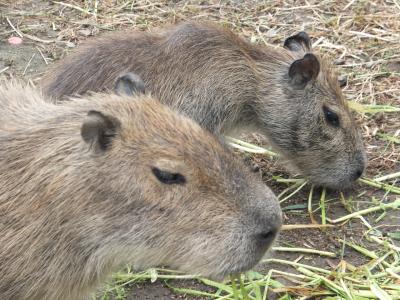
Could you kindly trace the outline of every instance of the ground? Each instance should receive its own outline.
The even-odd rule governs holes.
[[[50,65],[70,52],[83,41],[113,30],[157,30],[156,27],[189,19],[214,20],[259,44],[267,43],[281,46],[285,37],[305,29],[313,39],[314,48],[328,57],[347,81],[344,92],[360,124],[368,153],[369,163],[364,179],[351,189],[343,192],[313,189],[312,200],[313,221],[307,209],[311,188],[308,184],[285,200],[301,183],[298,179],[282,182],[281,178],[291,178],[278,161],[265,155],[237,154],[249,156],[249,162],[257,166],[264,181],[278,194],[291,187],[290,191],[281,195],[285,224],[294,224],[296,228],[282,231],[275,246],[263,263],[256,267],[256,271],[241,277],[246,290],[233,293],[231,283],[219,285],[200,279],[176,279],[181,275],[157,269],[142,273],[130,273],[129,269],[120,272],[103,292],[99,292],[99,299],[246,299],[260,299],[266,285],[270,283],[267,299],[370,299],[400,299],[400,253],[400,211],[388,208],[336,223],[331,221],[363,209],[379,206],[383,203],[392,203],[399,198],[399,174],[381,183],[370,179],[400,172],[400,5],[398,1],[159,1],[94,0],[60,1],[16,1],[0,0],[0,79],[20,78],[36,86]],[[304,229],[298,224],[323,223],[324,202],[327,223],[335,227]],[[306,253],[303,248],[333,253],[335,257]],[[257,134],[245,137],[252,143],[262,145],[263,141]],[[13,45],[7,40],[11,37],[22,37],[22,45]],[[291,247],[302,248],[293,253],[286,250]],[[294,261],[305,266],[293,265]],[[323,269],[312,269],[312,265]]]

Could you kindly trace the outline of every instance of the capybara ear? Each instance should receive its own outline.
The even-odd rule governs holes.
[[[297,60],[292,63],[289,69],[289,73],[290,83],[297,89],[304,89],[308,82],[316,79],[319,73],[320,69],[320,64],[316,56],[308,52],[302,59]]]
[[[311,41],[307,33],[305,32],[300,32],[295,35],[288,37],[284,42],[284,47],[292,51],[301,51],[299,50],[310,51],[311,49]]]
[[[90,144],[90,148],[94,151],[104,151],[108,148],[111,143],[113,138],[116,136],[117,132],[120,127],[120,123],[115,117],[107,116],[102,113],[97,111],[92,110],[88,112],[88,113],[81,127],[81,135],[83,139],[86,143]]]
[[[145,92],[145,86],[143,81],[140,76],[134,73],[130,72],[120,76],[116,79],[115,86],[115,92],[120,95],[135,96],[133,95],[144,94]]]

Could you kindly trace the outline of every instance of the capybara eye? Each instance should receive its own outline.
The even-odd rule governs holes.
[[[161,170],[156,167],[152,167],[152,171],[156,178],[161,182],[165,184],[182,184],[186,183],[186,179],[182,174],[178,173],[172,173],[167,171]]]
[[[328,123],[329,124],[335,127],[339,127],[340,126],[339,117],[336,113],[332,111],[328,108],[325,106],[323,106],[323,110],[325,115],[325,118]]]

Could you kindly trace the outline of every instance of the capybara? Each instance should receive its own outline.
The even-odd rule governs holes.
[[[166,265],[183,271],[218,279],[249,269],[257,263],[270,246],[281,226],[281,209],[275,196],[224,144],[189,118],[179,115],[150,96],[133,96],[95,94],[55,105],[35,90],[14,82],[0,86],[0,299],[49,300],[69,300],[86,299],[114,271],[130,263],[137,268]],[[137,91],[141,88],[128,88],[118,85],[124,91]]]
[[[361,136],[343,96],[334,68],[327,60],[312,52],[310,39],[306,33],[302,32],[286,39],[283,48],[253,45],[231,31],[209,23],[187,22],[155,33],[133,32],[117,32],[92,40],[77,48],[73,53],[57,64],[43,81],[44,90],[46,94],[56,98],[72,94],[82,94],[88,91],[99,91],[110,87],[113,78],[127,71],[134,72],[143,79],[146,89],[165,103],[179,110],[215,133],[231,134],[246,129],[256,130],[266,136],[274,147],[289,164],[291,169],[308,177],[313,184],[334,188],[346,188],[362,175],[366,164],[365,152]]]

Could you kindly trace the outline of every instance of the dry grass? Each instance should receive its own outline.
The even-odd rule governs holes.
[[[266,262],[268,268],[250,272],[240,278],[238,286],[229,282],[224,284],[198,279],[201,284],[194,287],[175,287],[167,283],[174,293],[184,293],[192,297],[226,299],[266,299],[277,295],[282,299],[400,299],[400,256],[399,252],[400,228],[399,212],[394,211],[400,188],[400,51],[400,0],[378,1],[184,1],[113,1],[109,0],[97,1],[16,1],[0,0],[0,77],[23,77],[35,83],[47,66],[84,40],[107,31],[122,29],[156,30],[155,27],[188,19],[201,19],[214,20],[232,28],[255,43],[268,43],[280,46],[284,38],[300,30],[306,30],[313,38],[313,47],[333,60],[348,83],[344,91],[361,124],[369,158],[369,165],[366,176],[354,190],[345,194],[314,191],[300,179],[290,179],[277,163],[275,157],[261,148],[235,141],[240,150],[250,150],[252,162],[259,166],[266,182],[279,193],[289,229],[282,234],[279,247]],[[167,270],[151,270],[140,274],[128,271],[116,275],[111,287],[102,297],[106,299],[112,294],[115,299],[125,299],[127,293],[125,288],[134,282],[146,282],[151,300],[152,286],[148,281],[176,279],[189,279]],[[10,36],[21,36],[27,49],[16,56],[3,47]],[[307,223],[335,224],[334,230],[313,224],[307,228]],[[259,144],[263,141],[255,136],[250,141]],[[297,223],[303,223],[302,229],[293,229]]]

